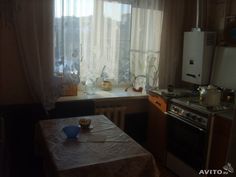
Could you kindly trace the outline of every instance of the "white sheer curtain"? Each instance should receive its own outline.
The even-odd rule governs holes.
[[[161,0],[138,0],[132,9],[132,23],[130,59],[131,57],[131,72],[133,77],[142,76],[146,76],[146,85],[150,87],[158,87],[158,72],[159,74],[158,67],[159,63],[160,43],[162,27],[163,13],[163,5]]]
[[[133,78],[139,75],[146,76],[149,71],[153,73],[149,75],[151,79],[152,85],[157,83],[154,78],[154,73],[157,73],[160,45],[160,39],[162,20],[162,13],[160,0],[118,0],[114,1],[110,0],[55,0],[55,57],[56,72],[63,75],[66,82],[74,82],[85,81],[89,79],[94,81],[101,76],[104,79],[110,79],[114,80],[116,84],[130,83]]]
[[[56,72],[63,74],[65,82],[79,82],[79,80],[85,81],[92,78],[94,80],[102,76],[106,79],[112,79],[118,82],[126,81],[129,80],[129,62],[124,64],[123,62],[129,61],[130,33],[131,5],[118,2],[99,0],[55,0],[55,34],[56,40],[55,44],[56,58],[55,57]]]

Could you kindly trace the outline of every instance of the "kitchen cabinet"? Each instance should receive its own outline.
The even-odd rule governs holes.
[[[147,141],[147,146],[149,150],[159,162],[165,164],[166,158],[166,117],[165,113],[167,110],[167,101],[163,98],[161,96],[155,95],[149,95],[149,106],[148,115],[149,113],[148,122]]]
[[[222,169],[222,168],[227,162],[227,157],[228,149],[230,138],[232,124],[232,120],[221,116],[216,115],[214,118],[214,122],[213,129],[211,145],[211,150],[209,164],[209,169]]]

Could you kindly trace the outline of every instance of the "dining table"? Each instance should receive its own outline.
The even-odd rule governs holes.
[[[38,146],[44,161],[44,172],[51,177],[160,177],[160,172],[156,165],[153,155],[129,136],[106,117],[103,115],[93,115],[91,116],[75,117],[59,119],[51,119],[39,121],[37,130],[38,132]],[[71,125],[79,125],[79,120],[83,118],[91,119],[91,124],[89,128],[80,130],[79,134],[76,139],[67,139],[67,138],[62,129],[66,126]]]

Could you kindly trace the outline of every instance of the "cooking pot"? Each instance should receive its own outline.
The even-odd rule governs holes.
[[[206,86],[202,87],[199,87],[200,97],[200,101],[204,104],[208,106],[215,106],[220,105],[221,97],[221,91],[216,87],[212,85],[208,85],[206,88]]]

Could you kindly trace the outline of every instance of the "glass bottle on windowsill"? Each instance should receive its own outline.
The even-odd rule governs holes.
[[[86,82],[86,93],[89,95],[94,95],[95,94],[96,86],[95,81],[91,80],[93,79],[88,79]]]

